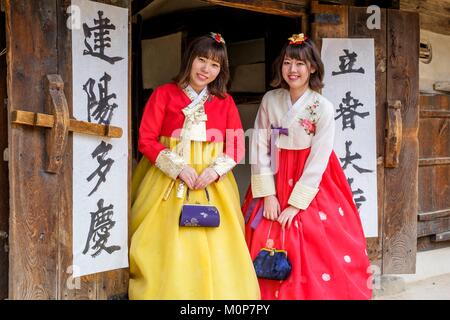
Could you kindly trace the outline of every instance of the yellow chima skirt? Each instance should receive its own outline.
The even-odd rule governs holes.
[[[179,218],[184,199],[176,198],[176,191],[179,181],[177,180],[167,200],[162,199],[172,180],[143,157],[133,174],[132,185],[132,207],[130,221],[130,270],[129,299],[259,299],[260,295],[256,274],[244,239],[244,223],[241,211],[238,189],[233,175],[230,171],[218,181],[207,187],[211,202],[220,212],[220,226],[216,228],[196,227],[179,227]],[[223,143],[192,141],[191,146],[190,159],[192,167],[200,174],[216,157],[222,153]],[[207,204],[205,190],[196,190],[189,193],[189,203],[198,202]],[[162,137],[159,141],[173,150],[178,141],[174,138]]]

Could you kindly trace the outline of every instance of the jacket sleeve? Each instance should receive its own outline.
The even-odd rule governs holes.
[[[287,203],[300,209],[306,210],[318,192],[322,176],[327,166],[333,148],[335,131],[334,109],[331,103],[324,101],[322,101],[320,105],[320,116],[316,125],[316,132],[311,142],[311,149],[302,174],[295,186]]]
[[[253,197],[258,198],[276,194],[276,191],[274,179],[274,173],[272,169],[271,135],[270,122],[267,109],[268,105],[267,96],[265,95],[262,100],[261,104],[256,117],[253,131],[251,135],[250,150],[251,172],[251,188]]]
[[[167,175],[173,179],[176,179],[179,174],[186,165],[184,159],[174,152],[167,148],[159,142],[159,138],[165,115],[165,109],[167,102],[166,94],[164,93],[162,88],[157,88],[152,94],[145,107],[139,130],[138,150],[148,158],[150,162],[154,164]]]
[[[228,108],[226,128],[223,154],[217,157],[214,161],[211,166],[218,174],[221,177],[234,168],[245,156],[245,140],[244,133],[238,110],[231,96],[228,96]]]

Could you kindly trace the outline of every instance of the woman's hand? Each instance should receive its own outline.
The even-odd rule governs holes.
[[[264,209],[263,216],[267,219],[274,221],[277,220],[278,215],[280,212],[280,207],[278,199],[273,195],[268,196],[264,197]]]
[[[290,228],[293,218],[297,215],[300,210],[300,209],[297,208],[292,206],[290,206],[283,210],[283,211],[279,216],[277,220],[281,225],[284,230],[285,227],[287,222],[287,227]]]
[[[187,165],[183,169],[180,173],[178,177],[183,181],[184,181],[189,188],[190,190],[194,189],[194,186],[198,177],[198,175],[196,171],[191,167]]]
[[[214,169],[210,168],[206,168],[200,175],[196,180],[195,184],[194,185],[194,189],[203,189],[207,187],[210,184],[219,178],[218,174]]]

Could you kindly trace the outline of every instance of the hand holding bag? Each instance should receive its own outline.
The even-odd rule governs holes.
[[[290,274],[292,269],[291,264],[287,256],[287,251],[283,249],[279,250],[272,247],[273,241],[272,239],[269,239],[270,233],[272,226],[273,222],[272,220],[269,230],[266,243],[266,247],[262,248],[258,254],[255,258],[253,262],[256,273],[259,278],[269,279],[274,280],[283,280],[287,279]],[[282,230],[283,235],[282,248],[284,248],[284,229]]]
[[[210,204],[210,200],[208,192],[205,187],[205,191],[208,202],[206,205],[197,203],[195,204],[187,204],[185,203],[182,207],[179,223],[180,226],[187,227],[218,227],[220,224],[220,217],[218,209],[214,206]],[[189,201],[189,190],[188,188],[186,200]]]

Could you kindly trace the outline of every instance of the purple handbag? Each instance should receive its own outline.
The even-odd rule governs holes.
[[[179,224],[180,226],[191,227],[218,227],[220,224],[220,217],[218,209],[214,206],[210,204],[210,200],[208,192],[205,187],[206,194],[208,201],[207,205],[197,203],[195,204],[184,204],[182,207]],[[189,199],[189,188],[187,191],[187,202]]]

